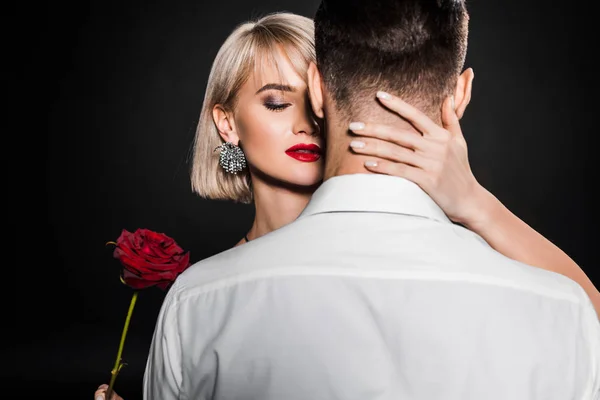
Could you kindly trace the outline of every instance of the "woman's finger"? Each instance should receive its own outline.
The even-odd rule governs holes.
[[[99,386],[94,395],[94,400],[105,400],[106,398],[106,392],[108,388],[108,384],[103,384]],[[111,396],[111,400],[123,400],[113,389]]]
[[[371,137],[390,142],[410,149],[426,151],[428,143],[422,136],[412,131],[395,128],[389,125],[358,122],[352,122],[349,126],[349,130],[357,135]]]
[[[427,180],[427,173],[421,169],[410,165],[384,160],[369,160],[364,163],[365,168],[373,172],[393,176],[405,178],[415,183],[420,186]]]
[[[94,400],[105,400],[105,394],[106,388],[102,389],[99,388],[95,393],[94,396]]]
[[[355,153],[381,158],[391,161],[405,163],[420,168],[425,169],[430,161],[412,150],[386,141],[372,138],[359,138],[354,140],[350,144],[350,146]]]
[[[381,103],[387,108],[396,113],[408,121],[425,136],[439,137],[447,135],[448,132],[432,120],[425,114],[416,108],[397,97],[385,92],[378,91],[377,96]]]

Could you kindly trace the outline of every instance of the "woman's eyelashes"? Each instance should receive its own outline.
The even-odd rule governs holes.
[[[271,111],[282,111],[293,104],[287,103],[282,101],[271,98],[266,98],[263,102],[264,107]]]

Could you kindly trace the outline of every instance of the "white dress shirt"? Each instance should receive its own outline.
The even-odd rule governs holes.
[[[491,248],[480,236],[452,222],[426,193],[409,180],[383,175],[359,174],[333,177],[324,182],[296,221],[278,230],[194,264],[183,273],[168,292],[158,319],[144,377],[144,400],[439,400],[600,400],[600,324],[589,297],[579,285],[568,277],[513,261]]]

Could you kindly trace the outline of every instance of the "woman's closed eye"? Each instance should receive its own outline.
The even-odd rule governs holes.
[[[263,103],[264,107],[272,111],[282,111],[293,104],[290,104],[292,103],[286,102],[272,98],[268,98],[263,101]]]
[[[292,103],[286,103],[270,102],[266,102],[264,103],[263,103],[266,108],[272,111],[282,111],[286,108],[292,105],[290,104]]]

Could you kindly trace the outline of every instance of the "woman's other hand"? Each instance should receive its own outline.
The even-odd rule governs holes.
[[[108,384],[103,384],[99,386],[94,395],[94,400],[106,400],[106,392],[108,388]],[[123,400],[122,396],[121,398],[113,389],[112,393],[111,398],[110,400]]]

